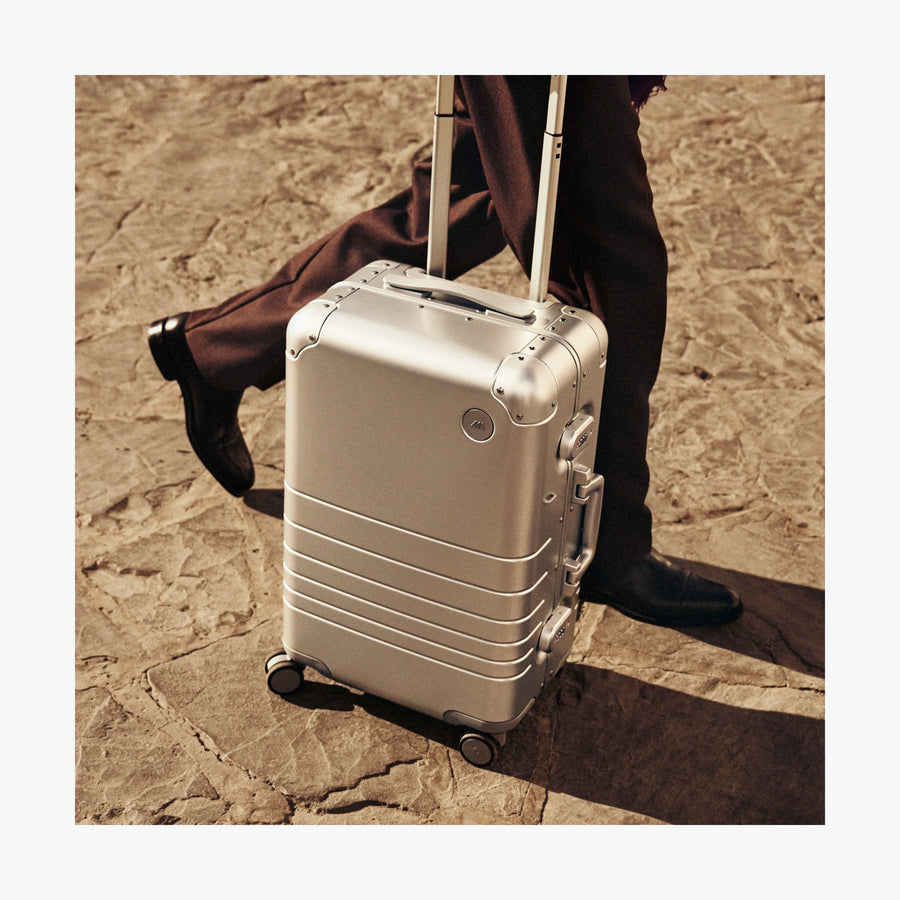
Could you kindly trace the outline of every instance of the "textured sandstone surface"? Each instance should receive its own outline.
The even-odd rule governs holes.
[[[586,604],[570,663],[510,738],[492,770],[473,769],[460,758],[452,728],[311,674],[304,691],[284,700],[266,690],[262,662],[279,647],[283,388],[247,392],[240,416],[257,468],[257,486],[243,501],[227,496],[204,470],[186,442],[178,388],[160,378],[146,348],[145,325],[161,315],[212,305],[267,278],[291,253],[362,208],[380,202],[405,185],[411,162],[429,148],[432,77],[81,77],[76,80],[76,571],[75,822],[107,824],[821,823],[824,819],[824,81],[821,77],[677,77],[642,113],[642,136],[662,230],[670,250],[670,315],[662,369],[652,400],[651,495],[658,549],[738,588],[747,608],[741,621],[718,630],[668,630],[634,622],[601,605]],[[520,293],[527,282],[506,252],[471,274],[470,281]]]

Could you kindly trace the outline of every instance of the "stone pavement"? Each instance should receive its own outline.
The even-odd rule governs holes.
[[[280,699],[266,689],[262,663],[279,647],[283,389],[247,392],[240,417],[257,466],[257,486],[243,501],[228,496],[201,467],[186,440],[178,388],[160,378],[146,348],[145,326],[160,315],[211,305],[263,280],[305,243],[405,185],[412,160],[429,149],[432,77],[81,77],[76,79],[76,567],[75,822],[108,824],[823,823],[824,813],[824,80],[819,77],[675,77],[642,113],[642,136],[671,267],[669,328],[649,438],[657,548],[740,590],[747,610],[739,622],[717,630],[671,630],[637,623],[601,605],[587,603],[570,663],[509,739],[493,769],[476,769],[461,760],[454,729],[312,674],[296,696]],[[506,253],[472,273],[473,282],[509,292],[527,290],[513,258]]]

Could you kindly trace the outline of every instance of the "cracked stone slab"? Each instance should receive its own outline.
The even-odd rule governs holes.
[[[788,665],[798,666],[798,657],[769,637],[769,645],[747,639],[741,632],[718,648],[679,632],[644,626],[610,612],[594,623],[602,608],[589,607],[580,632],[588,642],[525,721],[511,733],[493,770],[480,770],[463,763],[453,748],[456,730],[311,674],[307,685],[286,701],[267,692],[261,664],[278,642],[278,622],[150,669],[150,684],[159,703],[202,733],[208,748],[282,792],[298,812],[323,817],[323,821],[418,823],[569,823],[590,812],[592,822],[622,824],[635,821],[698,822],[814,822],[823,815],[824,767],[813,762],[824,757],[824,682],[813,675],[784,675]],[[658,777],[663,773],[674,789],[659,793]],[[572,820],[565,810],[568,799],[576,801]],[[652,652],[647,638],[662,631]],[[807,761],[801,772],[795,765],[798,755]],[[744,649],[736,658],[730,642]]]
[[[354,693],[310,672],[305,690],[290,703],[271,693],[265,685],[264,660],[280,648],[280,620],[276,620],[229,642],[217,642],[207,648],[153,668],[148,673],[152,688],[160,703],[204,733],[210,745],[235,764],[254,772],[292,797],[296,803],[320,802],[334,791],[345,791],[365,780],[389,772],[393,767],[421,759],[428,742],[411,732],[364,712]]]
[[[76,769],[77,796],[75,813],[76,821],[117,824],[169,824],[174,817],[181,819],[213,819],[223,814],[225,803],[192,759],[164,733],[160,733],[125,710],[110,693],[99,688],[92,688],[76,694],[76,717],[79,724]]]

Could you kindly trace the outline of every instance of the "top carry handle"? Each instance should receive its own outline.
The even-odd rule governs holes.
[[[567,75],[551,75],[547,120],[544,137],[536,219],[536,229],[529,299],[533,302],[546,302],[562,142],[562,129]],[[427,265],[427,275],[444,279],[446,275],[454,113],[453,108],[454,75],[442,75],[438,77],[434,122],[434,134]]]

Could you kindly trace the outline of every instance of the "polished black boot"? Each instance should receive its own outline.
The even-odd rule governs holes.
[[[156,320],[149,328],[148,341],[152,355],[163,377],[178,382],[184,400],[186,427],[191,446],[203,464],[223,487],[235,496],[242,496],[250,489],[254,481],[254,470],[251,458],[237,421],[237,412],[242,393],[218,390],[208,385],[204,380],[189,350],[184,331],[187,313]]]
[[[604,603],[633,618],[649,623],[672,627],[713,626],[735,621],[741,614],[743,609],[740,599],[731,589],[682,569],[652,549],[648,554],[635,561],[606,567],[591,567],[585,574],[581,583],[581,596],[584,600]]]

